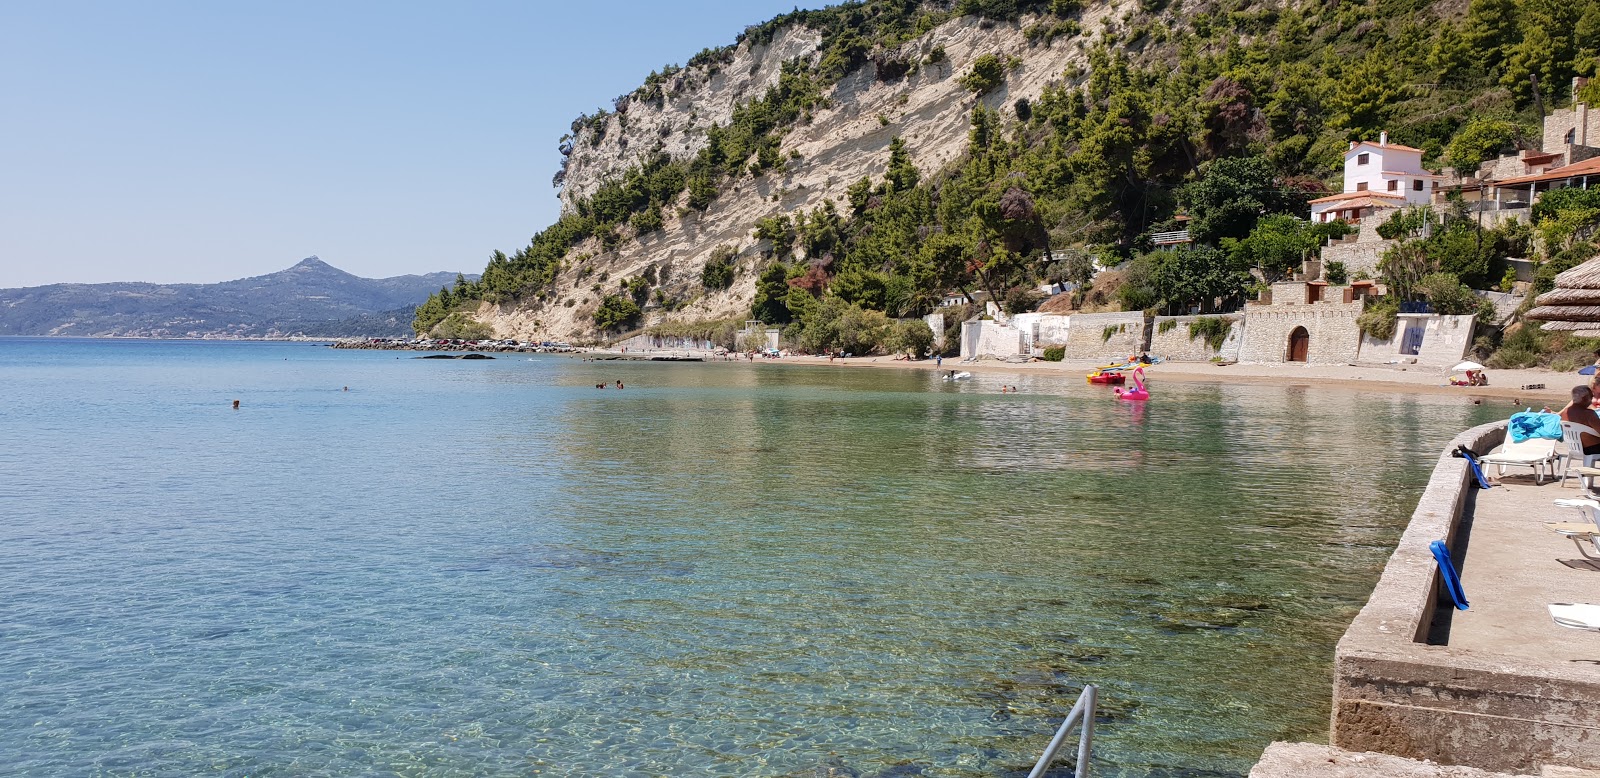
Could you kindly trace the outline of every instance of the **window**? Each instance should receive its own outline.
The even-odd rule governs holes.
[[[1569,129],[1565,134],[1564,139],[1564,143],[1569,144],[1573,144],[1575,140],[1575,128],[1573,129]]]
[[[1367,182],[1359,182],[1356,187],[1356,191],[1368,191],[1368,186]]]
[[[1387,191],[1397,191],[1399,187],[1400,182],[1397,180],[1391,180],[1387,181]]]
[[[1424,181],[1421,179],[1415,179],[1412,183],[1412,187],[1413,191],[1424,191]]]
[[[1369,164],[1369,153],[1362,153],[1357,156],[1357,165],[1365,165]]]

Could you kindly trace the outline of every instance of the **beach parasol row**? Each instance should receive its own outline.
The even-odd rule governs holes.
[[[1556,275],[1554,289],[1536,299],[1536,307],[1526,313],[1525,318],[1544,322],[1542,329],[1549,331],[1567,331],[1590,337],[1600,337],[1600,257],[1585,262]]]

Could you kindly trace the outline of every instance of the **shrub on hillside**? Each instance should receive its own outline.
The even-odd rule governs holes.
[[[1004,66],[1000,59],[994,54],[984,54],[975,59],[971,68],[966,74],[962,76],[959,82],[963,87],[979,95],[987,94],[1001,85],[1004,81]]]
[[[1048,346],[1043,349],[1042,359],[1045,361],[1058,362],[1063,361],[1065,351],[1064,346],[1055,345],[1057,346]]]
[[[631,300],[618,295],[607,295],[602,300],[593,317],[596,326],[602,330],[621,329],[635,324],[639,319],[642,313],[638,305]]]
[[[713,290],[727,289],[733,281],[735,265],[734,263],[735,251],[731,246],[722,245],[715,248],[702,271],[701,283],[706,289]]]
[[[478,340],[492,338],[494,334],[493,329],[488,325],[471,318],[462,312],[454,312],[432,328],[430,333],[431,337],[445,339]]]
[[[917,359],[924,358],[933,346],[934,334],[926,322],[919,319],[895,322],[885,345],[887,350],[897,353],[906,353]]]

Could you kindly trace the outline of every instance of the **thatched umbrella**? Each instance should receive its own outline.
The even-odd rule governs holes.
[[[1600,257],[1585,262],[1557,275],[1555,279],[1555,289],[1537,298],[1535,302],[1537,306],[1525,314],[1525,318],[1544,322],[1543,329],[1550,331],[1569,331],[1584,337],[1600,337]]]

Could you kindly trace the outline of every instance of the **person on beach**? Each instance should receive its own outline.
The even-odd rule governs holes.
[[[942,355],[936,355],[936,367],[942,367]]]
[[[1586,426],[1593,430],[1600,431],[1600,417],[1591,406],[1594,398],[1589,386],[1582,385],[1572,388],[1572,401],[1561,410],[1560,416],[1562,420]],[[1580,433],[1585,455],[1600,454],[1600,437],[1587,433]]]

